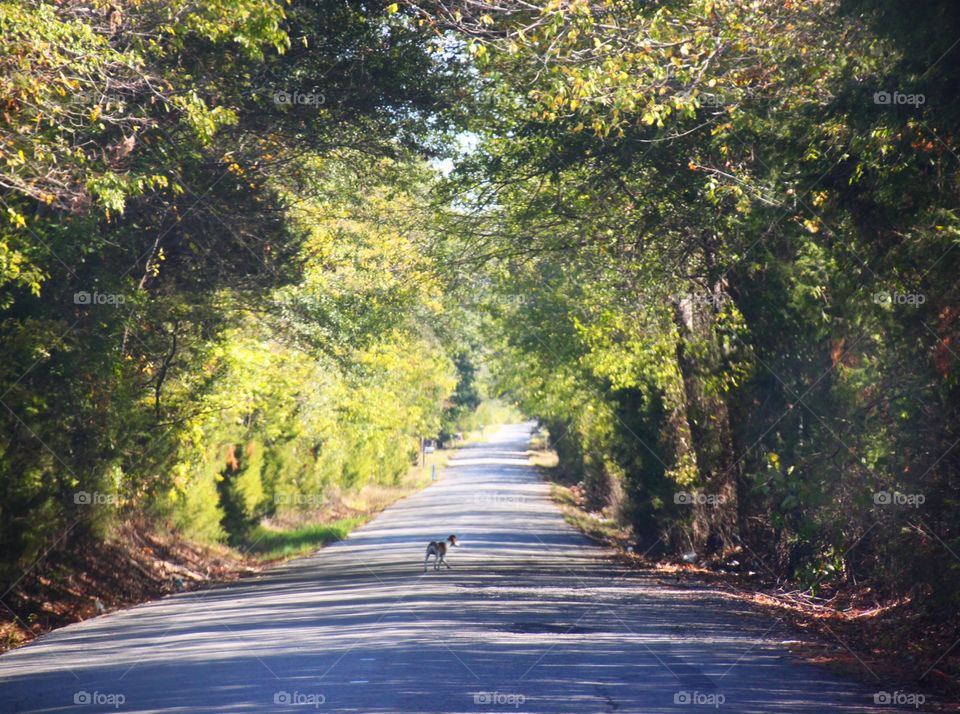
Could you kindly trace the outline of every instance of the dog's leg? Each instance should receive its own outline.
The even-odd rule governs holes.
[[[427,572],[427,564],[430,556],[429,549],[425,555],[423,572]]]

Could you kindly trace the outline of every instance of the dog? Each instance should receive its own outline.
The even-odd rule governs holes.
[[[452,566],[445,562],[445,557],[448,547],[459,547],[458,539],[456,535],[451,535],[444,541],[431,541],[427,547],[424,563],[424,572],[427,572],[427,565],[428,561],[431,556],[435,556],[434,570],[439,570],[441,564],[445,565],[448,569]]]

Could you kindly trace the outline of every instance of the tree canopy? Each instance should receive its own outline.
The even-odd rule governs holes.
[[[455,432],[489,390],[514,402],[548,428],[565,470],[582,478],[592,506],[631,526],[641,553],[693,551],[722,564],[734,560],[818,590],[863,582],[881,597],[922,601],[930,619],[957,609],[960,586],[958,487],[958,203],[957,6],[941,0],[753,0],[520,0],[372,3],[353,0],[134,2],[0,2],[0,424],[0,553],[9,581],[64,533],[99,533],[117,517],[145,516],[199,538],[238,540],[289,496],[395,478],[408,467],[419,439]]]

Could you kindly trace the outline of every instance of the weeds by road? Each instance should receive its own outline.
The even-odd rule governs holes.
[[[681,554],[658,556],[637,552],[632,531],[607,512],[588,509],[585,490],[572,474],[565,473],[545,439],[535,436],[529,453],[533,462],[550,483],[551,496],[568,522],[591,540],[614,549],[620,561],[662,576],[662,582],[671,587],[709,588],[721,594],[757,606],[805,636],[788,644],[798,656],[874,684],[879,679],[901,682],[904,689],[930,691],[940,703],[930,711],[960,711],[960,705],[942,703],[960,699],[960,655],[951,648],[946,634],[952,631],[950,623],[920,623],[910,599],[878,604],[867,589],[836,589],[827,597],[814,597],[795,583],[774,582],[757,566],[756,570],[729,567],[731,563],[749,565],[741,553],[732,555],[691,563],[683,562]]]
[[[0,652],[20,646],[53,629],[173,593],[201,588],[213,583],[234,580],[259,573],[264,567],[309,553],[332,542],[341,540],[393,503],[431,484],[434,468],[439,475],[455,449],[441,449],[429,454],[393,485],[370,484],[348,491],[332,491],[317,509],[283,513],[262,521],[251,533],[248,541],[235,547],[196,543],[171,530],[162,533],[141,520],[118,523],[104,543],[89,534],[75,533],[55,546],[26,573],[4,598],[13,610],[0,613]],[[467,434],[467,442],[482,438],[479,433]]]

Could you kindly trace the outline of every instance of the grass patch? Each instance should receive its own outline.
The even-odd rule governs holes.
[[[531,462],[550,485],[550,497],[558,506],[566,522],[591,539],[603,544],[625,549],[631,541],[631,528],[620,523],[606,512],[588,510],[586,503],[586,497],[581,483],[576,483],[578,477],[565,471],[560,465],[558,455],[550,446],[549,434],[541,427],[532,437],[528,454]]]
[[[251,535],[251,543],[248,553],[264,560],[275,560],[299,556],[319,548],[329,543],[344,539],[351,531],[369,520],[371,514],[343,518],[327,523],[314,524],[292,530],[274,530],[262,525],[258,526]]]
[[[559,507],[566,521],[590,538],[605,544],[623,548],[629,541],[629,529],[618,523],[613,519],[600,512],[586,510],[582,504],[582,496],[578,494],[576,487],[569,487],[553,482],[551,486],[551,496],[553,500]]]
[[[549,450],[536,450],[531,448],[528,452],[531,463],[542,471],[547,474],[549,480],[556,483],[560,483],[565,480],[571,480],[568,478],[564,479],[560,472],[559,463],[559,459],[555,451]]]

